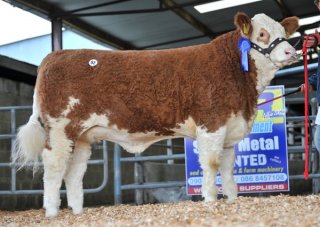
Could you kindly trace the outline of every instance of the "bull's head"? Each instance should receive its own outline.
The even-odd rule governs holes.
[[[299,56],[296,53],[295,48],[290,45],[286,40],[286,39],[297,30],[299,26],[297,17],[291,17],[285,18],[282,22],[278,23],[269,17],[264,14],[257,14],[251,19],[244,13],[238,13],[235,17],[235,24],[241,31],[242,36],[250,39],[251,43],[251,54],[256,56],[255,60],[261,58],[263,56],[269,59],[271,64],[273,64],[278,69],[297,61]]]

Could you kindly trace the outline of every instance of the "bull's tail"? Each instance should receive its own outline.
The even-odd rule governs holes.
[[[33,97],[33,105],[32,114],[29,119],[27,123],[19,128],[18,131],[15,144],[15,151],[12,158],[14,164],[20,166],[19,169],[25,166],[33,166],[33,172],[37,172],[40,162],[40,156],[44,148],[45,142],[45,131],[39,120],[39,109],[37,104],[36,95],[36,90]]]

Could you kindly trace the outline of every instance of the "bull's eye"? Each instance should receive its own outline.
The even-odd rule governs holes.
[[[270,35],[266,29],[263,28],[259,31],[257,39],[258,42],[262,42],[266,44],[266,45],[268,44],[270,39]]]

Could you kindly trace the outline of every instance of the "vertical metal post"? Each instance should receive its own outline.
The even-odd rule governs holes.
[[[121,184],[121,149],[119,145],[118,144],[114,144],[114,201],[115,205],[118,205],[122,203],[122,199]]]
[[[317,115],[317,111],[318,107],[317,99],[313,97],[310,101],[311,110],[311,114],[312,116],[316,116]]]
[[[314,153],[313,151],[312,159],[313,161],[312,168],[312,173],[318,173],[319,169],[319,152],[316,148]],[[319,193],[320,191],[320,178],[312,178],[312,192],[315,193]],[[316,116],[318,109],[318,104],[316,98],[312,98],[310,102],[311,108],[311,112],[312,116]],[[314,136],[315,130],[311,131],[314,132],[309,136]],[[315,121],[314,119],[313,124]],[[309,145],[312,146],[312,144]]]
[[[62,23],[61,19],[57,18],[56,18],[51,21],[52,27],[51,37],[52,43],[52,51],[62,50]]]
[[[104,168],[105,180],[107,184],[109,177],[109,171],[108,167],[109,165],[108,161],[109,163],[108,156],[108,146],[107,141],[104,140],[102,143],[103,161],[104,161],[103,166]]]
[[[141,162],[134,162],[134,180],[136,184],[143,184],[144,182],[144,174],[143,163]],[[135,192],[135,200],[136,204],[140,205],[143,204],[144,200],[143,199],[143,190],[141,189],[136,189]],[[141,156],[140,154],[135,154],[136,157]]]
[[[15,165],[12,165],[11,168],[11,190],[12,192],[16,191],[16,170]],[[10,114],[11,112],[11,135],[14,135],[16,130],[16,124],[15,109],[11,109]],[[13,157],[13,152],[15,152],[15,147],[14,142],[15,144],[15,138],[12,137],[11,140],[11,157]]]
[[[319,169],[319,150],[318,152],[316,148],[316,151],[314,152],[312,158],[313,156],[313,164],[312,173],[313,173],[317,174]],[[315,193],[319,193],[320,191],[320,179],[318,178],[312,178],[312,192]]]
[[[172,139],[169,139],[166,141],[167,145],[167,155],[173,155],[173,146]],[[167,163],[170,164],[174,164],[174,160],[170,159],[172,160],[167,160]]]
[[[293,125],[294,127],[293,121],[292,123],[291,121],[287,123],[287,133],[288,131],[287,137],[287,141],[288,145],[294,145],[294,139],[295,135],[294,134],[294,130]],[[289,154],[289,160],[293,160],[295,155],[293,154]]]

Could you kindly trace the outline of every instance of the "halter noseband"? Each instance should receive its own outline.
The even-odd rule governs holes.
[[[256,50],[267,57],[269,57],[272,51],[276,46],[282,42],[286,41],[286,39],[284,38],[278,38],[274,40],[267,48],[263,48],[256,44],[252,42],[251,41],[252,45],[252,48]]]
[[[241,53],[241,66],[244,71],[244,72],[248,72],[249,68],[249,66],[248,55],[251,48],[251,47],[256,50],[267,58],[271,60],[270,57],[270,55],[273,50],[277,45],[286,40],[285,38],[276,38],[267,48],[263,48],[258,45],[254,43],[249,39],[245,37],[241,37],[238,43],[238,47]],[[271,62],[274,64],[272,61]]]

